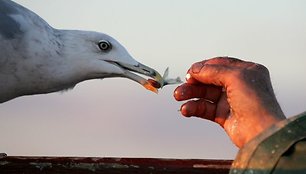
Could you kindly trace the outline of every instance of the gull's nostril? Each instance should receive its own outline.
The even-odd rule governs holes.
[[[146,69],[141,69],[144,71],[149,74],[152,74],[151,71]],[[154,73],[155,73],[155,72],[154,71]]]

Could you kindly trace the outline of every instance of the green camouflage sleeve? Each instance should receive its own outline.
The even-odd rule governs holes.
[[[252,140],[241,149],[231,167],[230,174],[281,174],[294,173],[292,174],[301,173],[306,174],[306,111],[298,116],[292,117],[278,123],[267,130]]]

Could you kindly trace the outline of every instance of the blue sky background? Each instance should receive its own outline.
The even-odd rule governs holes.
[[[171,77],[179,76],[184,77],[187,70],[193,62],[216,56],[232,56],[263,64],[269,68],[276,95],[284,111],[288,117],[306,110],[306,80],[305,76],[306,54],[306,1],[300,0],[247,0],[192,0],[188,1],[172,0],[165,1],[159,0],[152,1],[134,0],[125,1],[115,0],[110,1],[102,0],[81,1],[65,0],[15,0],[19,3],[37,13],[55,28],[89,30],[104,32],[114,37],[122,43],[137,60],[162,72],[169,66]],[[219,158],[234,159],[237,149],[219,126],[211,122],[194,118],[188,119],[182,117],[178,111],[181,103],[175,101],[172,96],[175,86],[167,86],[157,95],[146,90],[141,86],[129,80],[116,79],[93,80],[81,83],[72,90],[67,92],[18,98],[0,105],[0,152],[5,152],[10,155],[88,156],[190,158]]]

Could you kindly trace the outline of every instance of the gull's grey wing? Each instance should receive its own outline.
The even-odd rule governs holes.
[[[36,58],[35,62],[33,57],[48,58],[50,51],[44,47],[44,42],[50,42],[51,38],[56,41],[55,36],[53,36],[53,28],[48,25],[45,21],[33,12],[10,0],[0,0],[0,103],[8,98],[10,92],[14,92],[15,88],[20,81],[28,77],[28,75],[23,72],[31,72],[31,70],[36,70],[39,63]]]
[[[0,0],[0,38],[3,39],[14,39],[19,36],[21,36],[25,34],[31,30],[37,30],[42,31],[46,30],[49,31],[53,29],[51,26],[36,14],[28,9],[12,1],[8,0]]]
[[[53,28],[49,26],[50,25],[33,12],[22,6],[12,1],[8,0],[0,0],[0,51],[0,73],[3,73],[5,70],[8,74],[8,71],[4,69],[7,68],[7,62],[10,61],[10,64],[15,64],[22,58],[27,58],[30,56],[25,48],[29,46],[30,42],[37,42],[37,48],[39,48],[39,42],[42,42],[42,38],[38,38],[43,35],[47,35],[48,32],[52,33]]]
[[[5,39],[12,39],[16,37],[17,35],[21,35],[23,32],[20,25],[12,16],[12,15],[16,15],[20,14],[21,10],[22,12],[24,8],[17,4],[11,1],[7,0],[0,0],[0,35]]]
[[[5,77],[12,72],[8,71],[8,67],[6,65],[8,64],[8,60],[9,60],[16,57],[16,55],[15,51],[17,48],[21,38],[24,32],[22,31],[21,27],[22,27],[20,23],[13,18],[14,15],[20,15],[24,8],[17,4],[9,0],[0,0],[0,51],[1,49],[0,56],[0,82],[3,82],[4,77]]]

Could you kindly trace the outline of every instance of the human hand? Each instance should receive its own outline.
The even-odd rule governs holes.
[[[177,88],[174,92],[174,98],[178,101],[189,100],[181,106],[181,111],[182,115],[189,117],[193,116],[214,121],[224,128],[235,145],[241,147],[257,135],[262,132],[273,124],[281,120],[286,119],[277,101],[272,88],[268,69],[262,65],[251,62],[243,61],[235,58],[219,57],[194,63],[188,71],[186,78],[186,82]]]

